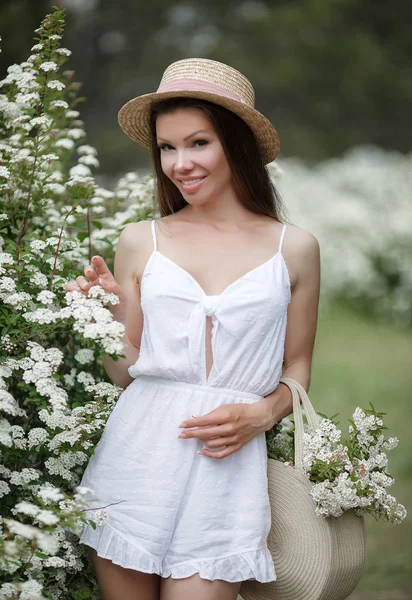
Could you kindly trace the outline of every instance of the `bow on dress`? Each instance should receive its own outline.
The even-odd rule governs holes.
[[[215,343],[219,322],[217,315],[220,297],[216,295],[205,295],[195,306],[190,315],[188,327],[189,345],[189,355],[192,368],[194,372],[204,384],[208,381],[206,374],[206,353],[205,344],[206,322],[206,316],[212,316],[212,325],[211,340],[213,360],[213,366],[216,371],[215,360]]]

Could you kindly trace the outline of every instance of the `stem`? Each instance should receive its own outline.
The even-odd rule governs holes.
[[[25,212],[22,226],[19,232],[16,245],[17,261],[17,265],[21,264],[20,263],[20,250],[21,242],[27,230],[28,226],[28,217],[29,207],[31,203],[32,197],[33,184],[36,167],[37,159],[38,157],[36,153],[30,178],[28,194],[25,207]],[[18,274],[18,289],[20,289],[21,272],[19,269]],[[36,137],[36,146],[38,143],[38,137]]]
[[[86,220],[87,224],[88,238],[88,254],[89,262],[91,262],[92,256],[91,234],[91,229],[90,210],[90,206],[88,203],[87,207]]]
[[[59,252],[59,250],[61,243],[62,236],[64,229],[64,225],[62,225],[58,238],[58,244],[57,242],[54,258],[53,268],[52,269],[50,279],[50,288],[49,286],[50,291],[52,290],[52,286],[54,275],[56,270],[56,266]],[[64,220],[64,222],[66,222],[68,218],[76,209],[75,206],[66,216]]]

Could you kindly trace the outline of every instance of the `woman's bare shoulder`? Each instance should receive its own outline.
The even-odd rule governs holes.
[[[151,220],[143,220],[138,222],[128,223],[123,229],[119,237],[119,243],[127,249],[137,251],[135,250],[143,251],[147,248],[148,250],[153,244],[151,229]]]
[[[291,257],[301,258],[307,255],[307,253],[313,255],[319,253],[319,243],[314,234],[296,225],[288,224],[284,241],[284,247],[285,249]]]
[[[149,220],[145,220],[127,224],[120,234],[116,249],[116,256],[115,261],[119,266],[119,268],[125,269],[128,273],[132,274],[134,278],[140,281],[141,275],[143,272],[147,261],[153,250],[153,240],[151,232],[151,224]]]
[[[288,225],[284,239],[283,250],[283,254],[286,261],[291,278],[292,290],[298,282],[311,281],[318,281],[320,276],[320,247],[317,238],[310,232],[296,225]]]

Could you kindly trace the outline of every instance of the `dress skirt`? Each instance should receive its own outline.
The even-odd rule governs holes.
[[[253,579],[263,582],[275,581],[276,576],[272,557],[267,546],[271,520],[267,478],[267,459],[265,433],[259,434],[240,450],[222,459],[212,458],[196,453],[205,445],[198,439],[178,439],[180,423],[192,416],[204,415],[223,404],[253,403],[263,399],[259,395],[235,390],[170,380],[140,374],[122,393],[107,422],[101,438],[85,470],[81,484],[92,489],[94,500],[88,505],[87,518],[93,519],[93,510],[104,506],[108,517],[96,530],[86,523],[80,534],[80,543],[93,547],[98,555],[126,568],[173,578],[185,578],[197,573],[204,579],[236,582]]]

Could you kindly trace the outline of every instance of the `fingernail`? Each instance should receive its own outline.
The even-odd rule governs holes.
[[[204,452],[201,450],[200,450],[196,452],[198,453],[196,454],[202,454],[203,456]]]

